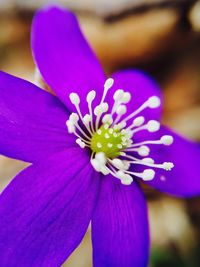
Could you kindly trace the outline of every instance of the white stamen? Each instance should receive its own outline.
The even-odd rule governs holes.
[[[174,166],[174,164],[170,162],[164,162],[163,164],[163,168],[168,171],[170,171]]]
[[[105,114],[102,119],[103,124],[106,124],[107,123],[111,125],[113,123],[113,119],[111,114]]]
[[[107,164],[106,163],[106,158],[104,153],[102,152],[98,152],[97,154],[96,152],[95,159],[97,160],[103,165]]]
[[[127,109],[125,105],[120,105],[116,110],[116,114],[120,115],[124,115],[126,113]]]
[[[88,104],[89,114],[91,118],[90,124],[91,122],[91,129],[93,133],[94,131],[93,118],[92,103],[96,96],[96,92],[93,90],[89,92],[87,96],[87,100]]]
[[[149,181],[153,180],[153,179],[155,175],[155,171],[151,169],[148,169],[144,170],[144,171],[142,175],[142,179],[145,181]]]
[[[157,144],[170,145],[173,143],[173,137],[169,135],[164,135],[166,136],[163,136],[159,139],[161,140],[149,140],[133,144],[131,147],[133,148],[136,147],[143,145],[149,144],[153,144],[155,145]]]
[[[113,86],[114,82],[114,79],[112,78],[108,78],[105,83],[104,86],[104,87],[107,91],[109,89]]]
[[[130,185],[133,181],[133,179],[130,175],[126,174],[122,171],[118,171],[116,174],[116,176],[120,179],[122,184],[126,185]]]
[[[88,114],[86,114],[83,118],[83,120],[84,124],[89,125],[89,124],[91,121],[91,116]]]
[[[136,110],[124,119],[124,121],[128,121],[129,120],[135,116],[148,107],[151,108],[155,108],[156,104],[157,106],[159,101],[155,99],[157,99],[156,95],[155,97],[151,97],[145,102]]]
[[[93,90],[91,91],[87,94],[87,98],[86,99],[88,103],[88,104],[92,103],[96,96],[96,92]]]
[[[150,149],[146,146],[141,146],[140,148],[139,146],[138,153],[140,156],[148,156],[150,152]]]
[[[102,166],[99,162],[98,160],[94,159],[93,159],[90,161],[94,169],[98,172],[100,172],[100,171],[102,167]]]
[[[122,100],[123,103],[127,103],[130,102],[131,98],[131,94],[129,92],[125,92],[123,95]]]
[[[71,122],[73,121],[67,120],[66,123],[68,130],[69,133],[74,133],[75,132],[75,128],[74,123]]]
[[[162,144],[167,145],[171,145],[173,142],[174,141],[172,136],[168,135],[163,135],[165,136],[162,136],[160,140],[162,143]]]
[[[116,159],[111,160],[112,164],[117,168],[119,169],[123,169],[124,168],[124,164],[123,161],[118,158],[114,158]]]
[[[140,116],[136,118],[133,120],[133,126],[136,127],[140,126],[144,123],[145,119],[143,116]]]
[[[70,100],[72,103],[73,104],[76,106],[78,106],[80,103],[80,99],[78,94],[76,93],[70,93],[69,98],[70,96]]]
[[[118,101],[122,99],[124,94],[124,91],[122,89],[118,89],[114,94],[113,98],[114,98],[115,101]]]
[[[78,114],[76,113],[72,113],[69,118],[69,119],[74,125],[78,122],[79,118]]]
[[[150,120],[147,124],[147,128],[149,132],[155,132],[159,130],[160,128],[160,123],[158,121],[154,120]]]
[[[103,103],[108,91],[112,86],[114,82],[114,79],[110,78],[108,78],[105,83],[104,86],[104,90],[102,98],[100,104],[102,104]]]
[[[85,148],[86,144],[79,138],[77,140],[76,138],[76,142],[81,148]]]
[[[153,96],[148,99],[148,104],[149,108],[158,108],[159,107],[161,103],[160,99],[156,96]]]
[[[145,109],[148,108],[154,109],[159,107],[162,101],[156,96],[149,97],[139,108],[123,119],[121,118],[127,111],[126,105],[131,99],[131,94],[120,89],[115,92],[113,97],[114,101],[113,106],[109,107],[107,102],[105,100],[108,90],[113,86],[114,81],[111,77],[105,81],[103,94],[100,102],[96,107],[92,108],[92,103],[96,96],[96,92],[93,90],[88,93],[86,98],[89,112],[83,116],[80,109],[80,96],[76,93],[71,93],[69,96],[72,103],[75,106],[77,113],[73,112],[66,123],[69,133],[72,133],[77,136],[76,143],[82,148],[88,147],[93,149],[90,161],[95,170],[103,174],[104,175],[111,174],[120,180],[123,185],[130,185],[133,181],[133,175],[146,181],[149,181],[153,179],[155,175],[155,171],[152,169],[146,169],[142,172],[135,172],[129,171],[131,165],[137,164],[149,167],[150,168],[158,168],[166,170],[170,170],[175,166],[170,162],[164,162],[161,164],[154,163],[154,159],[147,157],[151,151],[147,145],[161,144],[162,145],[171,145],[173,142],[173,137],[169,135],[164,135],[158,140],[148,140],[134,144],[134,134],[143,130],[147,130],[150,132],[157,132],[160,128],[160,123],[154,120],[150,120],[144,126],[145,116],[136,116]],[[107,146],[107,150],[112,152],[112,147],[118,148],[116,155],[120,155],[111,159],[108,155],[100,150]],[[133,118],[133,122],[126,129],[126,123],[129,119]],[[97,133],[96,139],[92,139],[95,133]],[[134,153],[138,154],[140,158],[135,157]],[[107,113],[110,107],[111,112],[108,115]],[[94,152],[96,147],[100,152]],[[112,153],[116,153],[114,149]],[[111,139],[116,138],[114,141]],[[117,138],[119,138],[116,144]]]

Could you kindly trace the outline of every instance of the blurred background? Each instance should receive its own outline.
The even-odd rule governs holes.
[[[79,17],[82,29],[108,74],[115,70],[130,67],[139,68],[146,71],[152,75],[160,85],[163,91],[165,102],[163,118],[163,122],[184,136],[196,141],[200,141],[200,1],[194,0],[74,0],[56,1],[76,12]],[[151,234],[152,239],[151,262],[149,266],[154,267],[200,267],[200,198],[196,198],[184,200],[165,196],[149,188],[145,188],[145,193],[148,200]],[[0,69],[34,82],[34,68],[30,47],[30,29],[32,17],[36,9],[49,1],[39,0],[0,0]],[[91,258],[90,228],[87,233],[83,242],[64,265],[66,267],[92,267]],[[25,163],[0,156],[0,190],[2,190],[8,182],[17,172],[25,167]]]

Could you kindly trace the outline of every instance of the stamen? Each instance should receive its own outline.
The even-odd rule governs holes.
[[[103,103],[109,89],[113,86],[114,80],[115,79],[109,78],[108,78],[105,83],[104,86],[104,90],[102,98],[100,104],[102,104]]]
[[[145,109],[149,107],[150,108],[155,108],[159,107],[161,102],[160,103],[160,99],[156,96],[153,96],[151,97],[145,102],[136,110],[123,120],[126,121],[128,121],[129,120],[138,114]]]
[[[160,124],[159,122],[154,120],[150,120],[148,123],[135,129],[131,131],[133,135],[134,134],[142,130],[148,130],[150,132],[155,132],[159,130],[160,128]]]
[[[81,148],[85,148],[86,144],[79,138],[77,140],[76,138],[76,142]]]
[[[89,92],[87,96],[87,100],[89,112],[91,120],[91,128],[92,132],[94,132],[93,117],[92,107],[92,103],[96,96],[96,92],[93,90]]]
[[[133,144],[131,147],[133,148],[136,147],[143,145],[150,144],[162,144],[168,146],[172,144],[173,142],[173,137],[169,135],[165,135],[161,137],[160,140],[149,140]]]
[[[136,116],[145,109],[148,108],[154,109],[160,106],[160,100],[157,96],[153,96],[148,99],[136,110],[122,120],[122,116],[128,111],[126,105],[131,99],[131,94],[120,89],[116,90],[113,97],[114,101],[113,107],[110,107],[112,113],[107,113],[109,108],[108,104],[105,100],[109,89],[113,86],[114,80],[110,78],[105,81],[103,94],[100,103],[93,109],[92,104],[96,96],[96,92],[93,90],[88,93],[86,99],[88,106],[88,115],[87,113],[83,116],[80,109],[80,97],[75,93],[71,93],[69,97],[72,103],[75,107],[77,113],[73,112],[66,123],[69,133],[72,133],[77,136],[76,143],[83,149],[88,146],[91,150],[91,156],[90,161],[95,170],[104,175],[110,174],[120,180],[123,185],[130,185],[133,181],[133,177],[138,177],[145,181],[149,181],[153,179],[155,175],[155,171],[151,168],[158,168],[166,170],[170,170],[175,166],[170,162],[165,162],[161,164],[154,163],[154,159],[147,157],[151,151],[147,145],[171,145],[173,142],[173,137],[169,135],[164,135],[158,140],[148,140],[136,143],[134,143],[134,134],[140,131],[145,130],[152,132],[158,131],[160,127],[160,123],[154,120],[150,120],[144,125],[145,120],[144,116]],[[134,168],[134,165],[142,165],[150,168],[150,169],[146,169],[142,172],[129,171],[131,164]],[[132,118],[134,118],[131,124],[126,127],[127,121]],[[141,158],[135,157],[136,152]]]
[[[129,148],[129,147],[124,150],[125,152],[129,152],[132,151],[132,152],[134,151],[138,153],[139,155],[145,157],[143,156],[148,156],[150,152],[149,146],[148,148],[146,145],[143,145],[138,148],[134,148],[134,147]]]

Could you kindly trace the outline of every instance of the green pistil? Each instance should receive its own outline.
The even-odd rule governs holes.
[[[120,130],[113,128],[109,128],[109,124],[105,124],[100,127],[97,132],[94,133],[91,139],[91,147],[92,151],[96,153],[100,152],[104,152],[105,156],[109,158],[114,158],[119,156],[121,150],[122,150],[127,147],[127,139],[124,134]]]

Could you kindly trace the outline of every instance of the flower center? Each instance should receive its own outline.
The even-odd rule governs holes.
[[[170,171],[174,164],[170,162],[159,163],[155,163],[153,158],[148,157],[150,150],[149,145],[170,145],[174,142],[172,136],[167,135],[161,136],[160,140],[147,140],[137,143],[133,143],[134,134],[144,130],[150,133],[158,131],[160,127],[160,122],[153,120],[146,122],[144,116],[138,116],[143,110],[148,108],[152,109],[160,107],[160,100],[156,95],[149,98],[136,110],[127,116],[125,116],[127,110],[126,105],[131,101],[131,94],[120,89],[116,90],[113,96],[114,102],[113,106],[110,110],[107,102],[105,101],[108,90],[112,87],[114,81],[111,77],[105,81],[103,94],[100,102],[96,107],[92,107],[92,103],[96,96],[96,92],[93,90],[88,93],[86,100],[88,104],[88,113],[83,115],[80,109],[80,99],[77,93],[70,93],[70,99],[75,107],[77,112],[70,115],[69,119],[66,123],[69,133],[73,133],[77,136],[76,143],[82,148],[88,147],[91,152],[91,158],[90,162],[96,171],[100,172],[104,175],[111,174],[115,177],[121,180],[121,183],[128,185],[133,182],[133,177],[137,177],[147,181],[153,179],[155,175],[154,168],[159,168]],[[133,167],[137,165],[142,165],[147,168],[142,172],[135,172]]]
[[[108,127],[111,125],[107,124],[104,124],[92,135],[91,140],[91,150],[95,153],[103,152],[107,158],[115,158],[119,156],[120,156],[120,151],[121,151],[127,147],[129,142],[130,142],[130,138],[124,133],[115,127]]]

